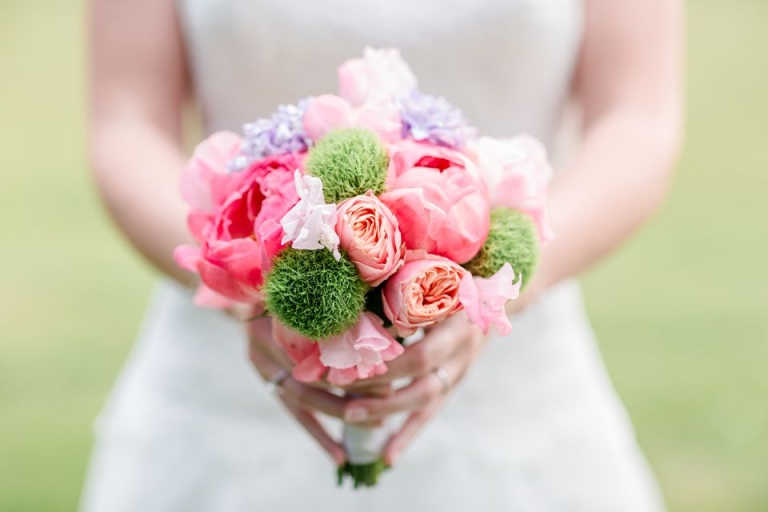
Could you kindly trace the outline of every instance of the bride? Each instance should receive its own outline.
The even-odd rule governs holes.
[[[628,418],[606,375],[573,277],[605,257],[642,224],[664,197],[680,138],[682,1],[673,0],[193,0],[91,0],[91,158],[98,186],[116,223],[138,250],[166,276],[158,283],[136,346],[97,425],[97,439],[82,504],[83,512],[362,510],[659,512],[663,507],[656,485],[637,446]],[[268,115],[280,103],[335,89],[335,66],[361,53],[365,46],[400,48],[426,92],[447,96],[485,135],[509,137],[525,131],[545,141],[561,169],[551,192],[551,224],[559,237],[544,248],[540,267],[512,315],[513,333],[505,339],[485,339],[458,317],[431,330],[423,341],[410,347],[368,390],[383,389],[395,378],[411,378],[412,385],[390,394],[344,397],[282,377],[283,359],[273,345],[265,320],[247,326],[224,313],[197,309],[190,300],[193,277],[175,266],[171,251],[188,237],[177,183],[187,155],[182,145],[182,115],[190,98],[198,104],[206,133],[222,129],[238,131],[243,123]],[[334,486],[330,472],[345,459],[330,417],[370,426],[397,412],[408,416],[390,440],[383,456],[394,465],[375,489],[357,492]],[[563,136],[569,124],[578,128],[578,138]],[[280,386],[271,394],[259,376]]]

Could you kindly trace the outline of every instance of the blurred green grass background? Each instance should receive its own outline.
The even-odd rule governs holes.
[[[612,377],[635,422],[639,438],[659,478],[673,512],[768,511],[768,300],[768,227],[768,143],[768,31],[768,3],[763,0],[697,0],[689,3],[688,125],[687,140],[675,189],[666,208],[645,231],[584,280],[589,308]],[[101,209],[89,177],[84,154],[84,36],[80,1],[0,1],[0,166],[0,372],[0,511],[72,511],[76,506],[91,442],[91,425],[131,345],[153,277],[149,270],[117,235]]]

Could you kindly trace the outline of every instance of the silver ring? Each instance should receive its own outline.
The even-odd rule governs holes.
[[[274,374],[265,384],[267,391],[271,394],[277,394],[278,390],[281,388],[283,383],[290,375],[288,371],[284,369],[282,369]]]
[[[433,372],[440,382],[442,386],[442,394],[446,394],[451,388],[451,384],[450,379],[446,370],[442,367],[437,367]]]

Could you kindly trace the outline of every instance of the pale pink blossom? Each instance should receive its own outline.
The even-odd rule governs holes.
[[[490,278],[474,277],[468,273],[463,277],[459,289],[459,298],[469,319],[481,328],[484,334],[488,333],[491,326],[495,326],[498,333],[503,336],[509,333],[512,328],[505,310],[505,305],[508,300],[512,300],[518,298],[522,282],[522,273],[518,277],[517,281],[514,285],[515,274],[510,264],[506,264]]]
[[[459,298],[459,288],[463,278],[469,273],[455,262],[443,257],[427,254],[422,251],[409,251],[406,255],[404,266],[386,281],[382,294],[385,315],[394,325],[401,336],[412,335],[418,328],[429,326],[447,318],[460,311],[463,307]]]
[[[325,204],[322,180],[313,176],[303,175],[298,170],[295,174],[295,186],[300,200],[282,219],[280,224],[285,232],[282,242],[283,244],[291,242],[294,249],[313,250],[328,249],[332,251],[337,261],[341,258],[338,250],[339,238],[335,231],[337,217],[336,204]]]
[[[314,141],[320,140],[333,130],[349,128],[364,128],[373,131],[385,142],[393,142],[401,138],[402,126],[399,112],[394,102],[386,98],[368,102],[355,108],[343,98],[333,95],[321,95],[311,100],[305,112],[303,121],[305,133]]]
[[[375,49],[366,47],[362,58],[348,60],[338,68],[338,75],[340,95],[354,106],[359,106],[378,98],[392,98],[406,94],[417,87],[417,80],[408,64],[402,60],[399,51],[395,49]]]
[[[406,247],[410,250],[423,250],[433,254],[444,256],[458,263],[465,263],[475,256],[486,240],[490,224],[490,215],[486,189],[474,164],[462,154],[449,149],[411,142],[390,148],[394,179],[391,189],[380,196],[381,201],[390,208],[397,218]]]
[[[320,352],[320,360],[325,366],[330,368],[327,378],[330,383],[340,386],[348,385],[358,379],[364,379],[383,374],[387,372],[386,362],[394,359],[403,353],[403,348],[383,326],[382,320],[373,313],[368,312],[361,315],[357,323],[350,329],[341,334],[328,339],[318,341]]]
[[[490,197],[491,207],[504,207],[528,213],[535,221],[541,242],[545,242],[555,237],[547,221],[547,203],[548,189],[553,173],[544,145],[535,138],[525,135],[509,139],[496,139],[488,137],[482,137],[466,148],[482,170],[491,193]]]
[[[350,260],[357,268],[362,278],[373,287],[378,286],[402,266],[405,249],[396,216],[369,190],[365,195],[355,197],[345,200],[338,205],[338,216],[336,231],[340,238],[340,245],[346,252]]]

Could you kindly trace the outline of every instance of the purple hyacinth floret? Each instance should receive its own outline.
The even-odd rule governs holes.
[[[269,119],[260,119],[244,125],[243,130],[244,137],[240,154],[230,163],[230,169],[235,172],[243,169],[253,162],[269,156],[306,151],[313,144],[304,132],[303,123],[303,117],[310,99],[302,99],[295,105],[280,105],[275,113]]]
[[[467,139],[474,136],[476,132],[475,128],[468,125],[461,110],[450,104],[445,98],[433,96],[415,90],[407,95],[397,98],[396,102],[400,112],[403,125],[403,137],[419,141],[424,141],[451,148],[459,148],[465,145]]]

